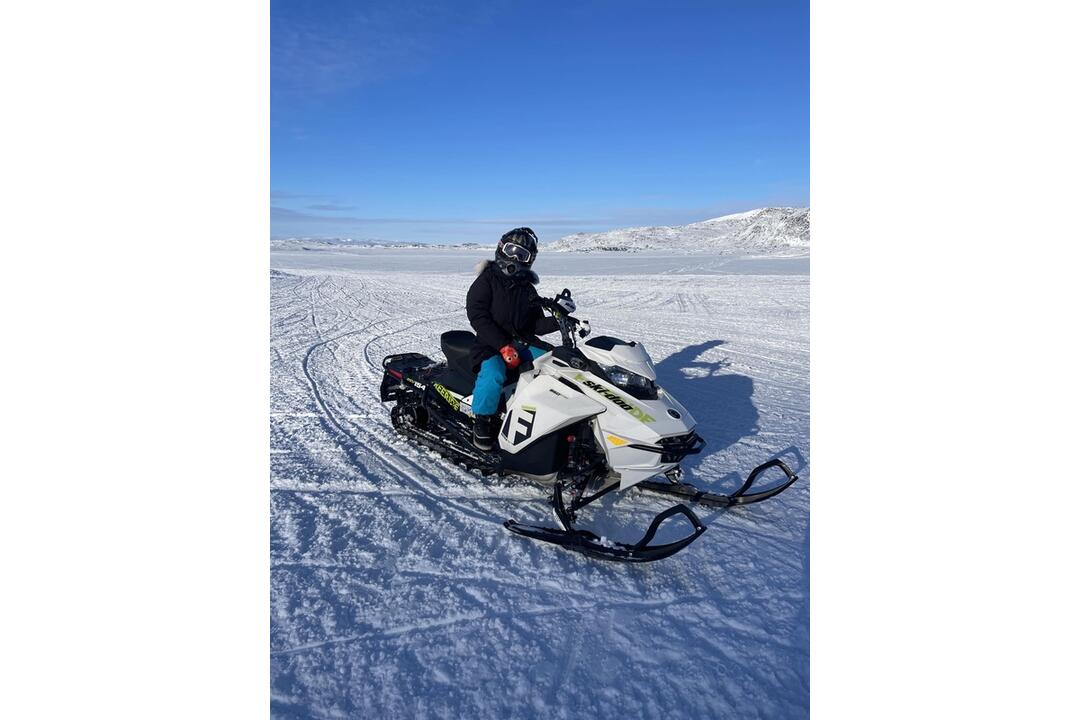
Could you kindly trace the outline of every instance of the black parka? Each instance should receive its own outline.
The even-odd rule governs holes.
[[[477,372],[481,363],[488,358],[498,354],[501,348],[514,341],[529,343],[534,342],[535,336],[547,334],[559,330],[557,320],[543,314],[539,296],[534,286],[539,280],[531,270],[509,277],[502,273],[493,262],[487,261],[481,265],[481,269],[468,292],[466,302],[467,316],[477,336],[470,355],[473,371]]]

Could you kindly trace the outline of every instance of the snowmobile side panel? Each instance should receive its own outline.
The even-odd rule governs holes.
[[[499,447],[510,455],[517,454],[535,442],[559,429],[606,411],[604,405],[580,393],[574,392],[552,377],[545,374],[531,378],[524,386],[520,383],[506,414],[499,433]]]
[[[525,474],[533,477],[553,479],[558,472],[566,465],[568,443],[564,433],[553,433],[542,437],[515,454],[504,453],[502,467],[507,471]]]

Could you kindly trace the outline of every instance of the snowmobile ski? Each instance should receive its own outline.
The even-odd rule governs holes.
[[[711,493],[700,489],[691,484],[674,481],[663,482],[645,481],[638,483],[635,487],[648,491],[668,495],[672,495],[708,506],[725,508],[737,505],[747,505],[763,501],[778,495],[798,480],[798,476],[781,460],[773,459],[757,467],[748,475],[747,479],[738,490],[730,495]],[[761,473],[772,467],[778,467],[785,473],[786,479],[783,483],[767,490],[746,494]]]
[[[632,545],[606,539],[590,531],[573,527],[573,516],[565,506],[561,483],[557,483],[552,498],[554,514],[564,528],[561,529],[523,524],[510,519],[504,522],[504,526],[513,533],[537,540],[550,543],[597,558],[625,562],[650,562],[668,557],[685,548],[704,533],[706,528],[691,510],[683,504],[675,505],[655,516],[641,540]],[[677,515],[685,517],[693,525],[693,532],[678,541],[656,545],[649,545],[663,522]],[[575,505],[580,507],[606,493],[606,489]],[[608,489],[617,488],[616,483]]]

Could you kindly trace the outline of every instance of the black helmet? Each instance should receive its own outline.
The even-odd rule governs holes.
[[[530,268],[536,257],[538,250],[538,239],[534,231],[526,227],[520,227],[507,232],[500,238],[496,251],[496,264],[503,273],[509,276],[513,276],[522,270]]]

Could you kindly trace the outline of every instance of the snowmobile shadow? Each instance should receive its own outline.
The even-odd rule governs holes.
[[[657,378],[660,385],[683,403],[698,422],[696,430],[707,442],[703,454],[687,457],[683,463],[684,469],[693,470],[707,457],[759,432],[759,413],[752,401],[753,381],[749,376],[723,372],[731,363],[726,359],[708,361],[698,359],[705,353],[726,343],[722,340],[712,340],[688,346],[666,358],[656,365]]]
[[[705,361],[698,359],[710,350],[725,344],[724,340],[713,340],[688,346],[670,356],[656,365],[657,378],[660,385],[685,404],[698,423],[695,429],[708,442],[702,454],[689,456],[681,463],[685,470],[693,471],[708,457],[758,433],[759,429],[759,413],[752,401],[753,381],[749,376],[721,372],[731,364],[726,358],[714,361]],[[761,458],[758,462],[776,458],[784,460],[797,475],[806,465],[805,458],[796,446],[790,446],[767,458]],[[719,481],[736,485],[726,488],[733,491],[752,468],[734,468]],[[768,479],[763,477],[762,482],[768,485]]]
[[[722,476],[709,478],[694,473],[706,458],[736,444],[745,438],[757,435],[759,431],[759,413],[752,401],[753,379],[744,375],[723,372],[731,364],[727,358],[711,361],[699,359],[707,352],[727,343],[718,339],[687,346],[656,364],[657,379],[660,385],[682,400],[698,422],[696,430],[708,442],[702,454],[689,456],[682,463],[684,470],[688,471],[689,481],[704,489],[715,492],[731,492],[741,485],[751,467],[732,468]],[[806,467],[806,459],[797,447],[790,446],[768,457],[757,458],[754,463],[762,463],[772,459],[783,459],[797,475]],[[706,525],[717,520],[726,510],[697,508],[697,512]],[[768,474],[762,476],[755,491],[769,488],[782,478]]]

